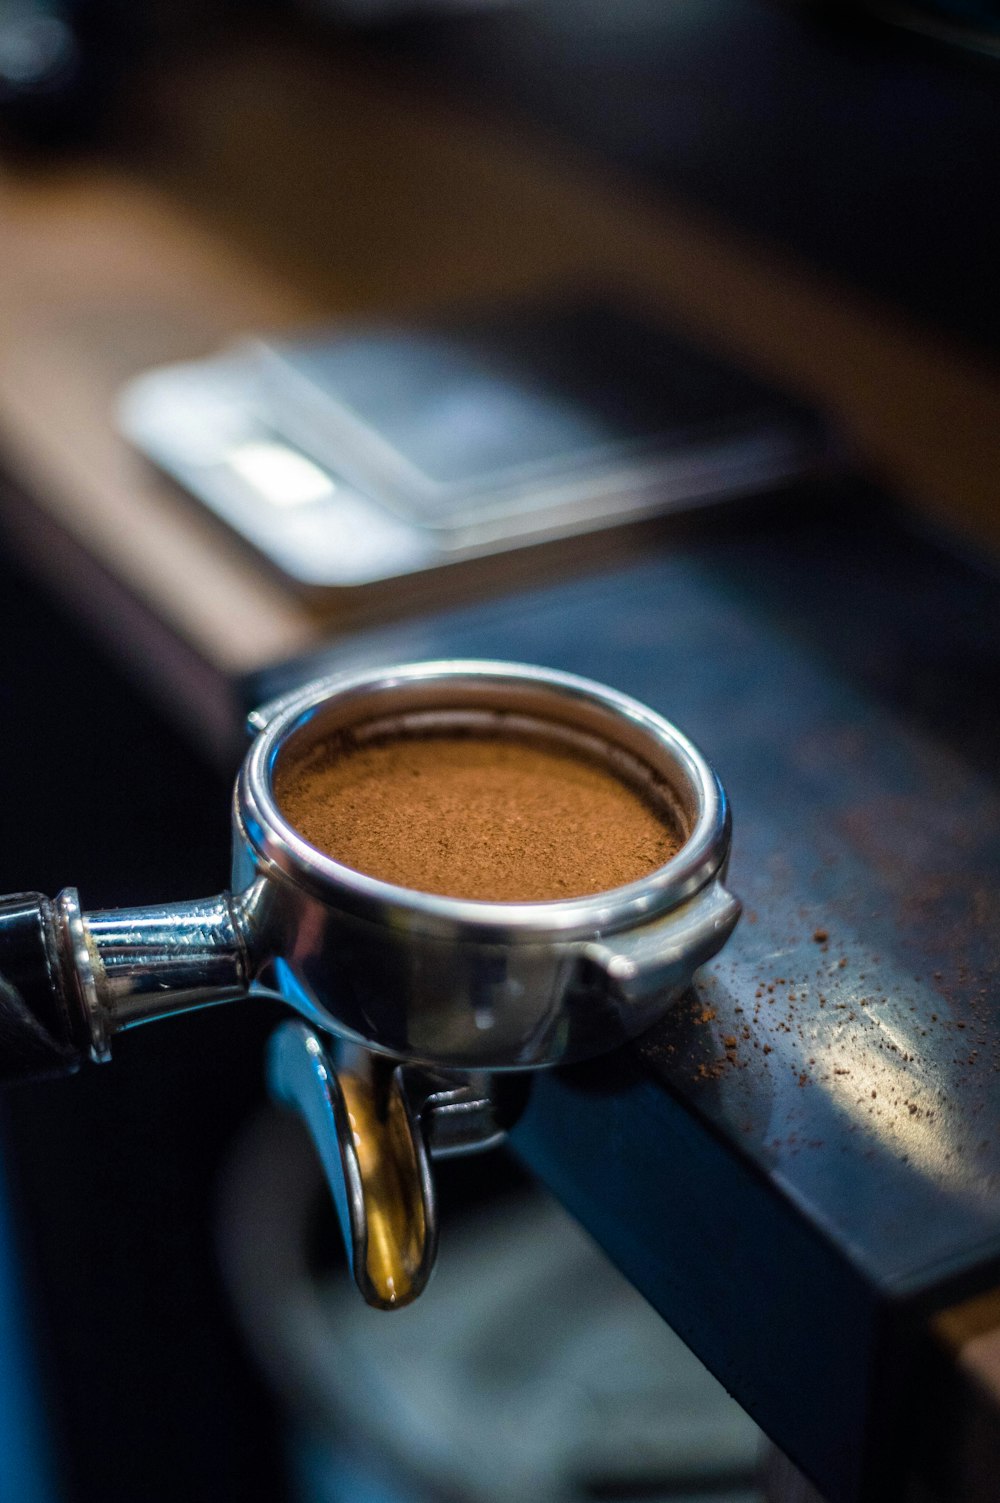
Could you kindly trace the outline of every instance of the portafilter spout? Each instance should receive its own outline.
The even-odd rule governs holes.
[[[450,660],[327,678],[308,685],[249,717],[254,739],[234,789],[233,892],[188,903],[83,913],[73,888],[51,901],[35,893],[0,899],[0,1077],[67,1072],[85,1055],[106,1060],[113,1036],[140,1023],[262,992],[282,998],[300,1017],[279,1027],[270,1045],[268,1071],[272,1092],[299,1112],[312,1135],[331,1187],[357,1283],[371,1304],[396,1308],[420,1293],[433,1263],[436,1235],[430,1155],[468,1151],[496,1142],[505,1129],[504,1076],[599,1054],[646,1030],[686,990],[696,969],[723,946],[741,907],[724,886],[730,840],[730,818],[720,781],[689,741],[653,711],[612,689],[559,672],[524,665]],[[585,897],[543,902],[481,902],[410,890],[348,868],[309,844],[284,816],[275,796],[275,768],[339,738],[417,736],[439,731],[535,738],[580,751],[638,789],[682,831],[683,843],[675,856],[640,881]]]

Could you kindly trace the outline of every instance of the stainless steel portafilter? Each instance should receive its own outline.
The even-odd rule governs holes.
[[[262,993],[280,996],[299,1017],[278,1027],[269,1047],[268,1078],[274,1095],[298,1109],[310,1129],[333,1192],[356,1280],[370,1304],[400,1307],[420,1292],[432,1267],[436,1237],[430,1158],[494,1144],[505,1128],[504,1075],[597,1055],[644,1031],[683,993],[698,967],[721,949],[739,917],[740,904],[724,887],[730,840],[729,812],[719,779],[689,741],[656,713],[612,689],[566,674],[526,665],[447,660],[320,679],[250,715],[253,742],[238,776],[234,795],[232,892],[188,903],[83,913],[73,888],[52,902],[34,893],[0,899],[0,1074],[11,1076],[71,1069],[84,1055],[107,1060],[112,1037],[128,1028],[191,1009]],[[275,769],[348,731],[355,740],[451,732],[537,739],[583,753],[641,791],[684,835],[680,852],[641,880],[593,895],[548,902],[481,902],[409,890],[352,869],[308,844],[275,802]]]

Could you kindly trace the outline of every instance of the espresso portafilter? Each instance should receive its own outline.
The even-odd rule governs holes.
[[[0,898],[0,1076],[69,1072],[84,1058],[107,1060],[114,1035],[141,1024],[216,1003],[278,995],[297,1016],[279,1026],[269,1043],[268,1078],[272,1094],[298,1111],[309,1128],[333,1194],[355,1279],[369,1304],[400,1307],[421,1292],[434,1262],[436,1226],[430,1159],[492,1146],[510,1124],[525,1072],[598,1055],[645,1031],[682,995],[699,966],[718,952],[737,923],[741,906],[725,887],[731,822],[723,789],[706,761],[683,735],[652,710],[612,689],[563,673],[526,665],[447,660],[319,679],[251,714],[253,738],[234,791],[232,891],[200,901],[83,913],[74,888],[51,900],[34,893]],[[446,733],[531,739],[586,756],[637,790],[684,837],[677,855],[637,882],[588,896],[541,902],[476,902],[402,888],[348,867],[310,845],[285,817],[275,797],[275,770],[321,746]]]

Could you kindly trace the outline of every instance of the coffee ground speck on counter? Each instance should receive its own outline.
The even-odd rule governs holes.
[[[442,895],[485,901],[547,901],[593,894],[629,883],[650,873],[676,853],[682,841],[676,829],[636,791],[603,766],[571,751],[524,739],[454,733],[335,744],[276,770],[275,795],[283,815],[313,846],[343,864],[396,885]]]

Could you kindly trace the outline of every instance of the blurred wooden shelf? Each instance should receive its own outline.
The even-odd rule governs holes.
[[[832,412],[863,467],[929,515],[986,547],[1000,548],[993,498],[1000,461],[1000,373],[779,254],[661,199],[642,198],[602,168],[506,121],[441,98],[413,76],[366,58],[315,56],[298,43],[248,39],[148,78],[127,161],[108,158],[45,171],[9,170],[0,182],[0,452],[20,498],[7,509],[11,528],[41,566],[147,674],[152,668],[203,732],[224,735],[219,684],[313,645],[350,623],[478,592],[558,563],[552,550],[416,588],[306,600],[133,454],[113,430],[112,399],[126,378],[153,364],[205,354],[250,331],[288,329],[348,315],[424,311],[439,305],[585,282],[620,288],[703,341]]]

